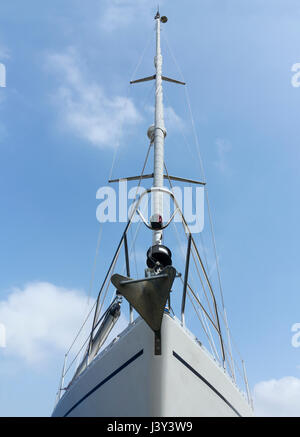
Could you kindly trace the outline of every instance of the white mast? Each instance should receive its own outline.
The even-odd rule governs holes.
[[[154,145],[154,174],[153,187],[163,188],[164,179],[164,141],[166,134],[164,122],[163,97],[162,82],[162,59],[160,43],[160,27],[161,19],[158,11],[155,17],[156,23],[156,55],[154,60],[156,69],[156,83],[155,106]],[[150,221],[157,222],[162,222],[163,206],[163,194],[156,190],[153,194],[153,219]],[[161,244],[162,240],[162,230],[153,230],[153,245]]]

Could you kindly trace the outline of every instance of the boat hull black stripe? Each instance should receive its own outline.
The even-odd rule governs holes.
[[[210,383],[191,366],[181,357],[174,351],[173,352],[173,356],[178,360],[185,366],[195,375],[200,379],[213,391],[233,410],[240,418],[241,416],[239,413],[223,395]]]
[[[143,354],[143,350],[141,350],[127,361],[121,366],[113,372],[98,384],[83,397],[70,409],[69,408],[68,412],[63,416],[66,417],[80,404],[85,400],[98,389],[124,369]]]

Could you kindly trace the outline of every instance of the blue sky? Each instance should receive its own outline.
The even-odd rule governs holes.
[[[65,348],[79,324],[89,288],[99,226],[96,217],[98,188],[107,184],[114,154],[117,147],[113,177],[139,174],[147,149],[146,131],[152,120],[153,91],[151,82],[131,89],[128,84],[145,47],[145,55],[136,73],[136,78],[153,74],[155,2],[124,0],[101,1],[57,0],[50,2],[3,0],[1,4],[0,29],[0,62],[6,66],[7,88],[0,88],[0,195],[2,207],[0,217],[0,322],[7,324],[7,346],[0,349],[0,415],[51,415]],[[225,300],[232,333],[246,361],[251,389],[255,391],[259,413],[276,415],[285,414],[300,415],[300,349],[292,347],[292,324],[300,322],[299,271],[299,165],[300,161],[299,132],[300,89],[291,85],[292,65],[300,61],[299,2],[295,0],[193,1],[164,0],[160,10],[170,19],[163,29],[164,71],[166,75],[180,79],[180,73],[168,49],[169,44],[187,83],[207,181],[215,228]],[[183,89],[165,83],[165,104],[168,109],[166,159],[170,173],[197,179],[200,175],[196,147]],[[93,292],[94,298],[102,276],[121,235],[123,225],[107,223],[103,236]],[[61,327],[65,332],[63,341],[57,326],[63,316],[70,323]],[[40,319],[45,307],[40,294],[44,292],[49,311]],[[64,312],[60,299],[67,299]],[[191,146],[190,154],[182,132]]]

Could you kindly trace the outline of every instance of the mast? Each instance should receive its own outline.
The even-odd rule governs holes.
[[[153,187],[162,188],[164,184],[164,143],[166,132],[164,122],[163,94],[162,81],[162,66],[163,60],[161,52],[160,39],[160,26],[161,20],[166,17],[161,17],[158,11],[155,17],[156,25],[156,55],[154,60],[156,71],[155,79],[156,81],[155,106],[154,142],[154,172]],[[153,229],[153,246],[161,244],[162,242],[163,231],[159,228],[162,223],[163,205],[163,193],[158,191],[153,191],[153,214],[150,221],[155,224],[158,229]]]
[[[185,83],[162,75],[162,69],[163,57],[162,59],[160,40],[161,23],[166,23],[168,20],[166,16],[161,16],[158,10],[155,16],[156,26],[156,54],[154,61],[156,71],[154,75],[131,81],[131,84],[139,83],[151,80],[155,80],[156,84],[155,101],[155,110],[154,125],[150,126],[147,133],[150,140],[154,147],[154,164],[152,192],[152,214],[150,218],[150,227],[152,230],[152,245],[147,253],[147,264],[148,268],[152,269],[157,273],[164,267],[172,265],[172,255],[170,250],[162,244],[163,236],[163,198],[164,178],[167,178],[164,174],[164,142],[166,135],[164,120],[163,95],[162,80],[178,84],[185,85]],[[153,175],[145,175],[144,178],[148,177]]]

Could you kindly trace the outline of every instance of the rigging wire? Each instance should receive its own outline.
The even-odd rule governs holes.
[[[208,297],[207,297],[203,282],[202,281],[201,276],[199,272],[197,267],[197,263],[194,256],[193,252],[192,250],[192,254],[194,261],[198,274],[202,287],[202,288],[204,292],[212,315],[214,315],[217,319],[217,314],[214,314],[211,310]],[[173,192],[173,186],[169,176],[167,168],[165,162],[164,164],[165,170],[167,175],[170,186]],[[214,343],[213,337],[210,331],[209,326],[207,323],[205,315],[204,314],[204,318],[206,322],[206,324],[210,334],[210,337],[214,345]],[[172,222],[174,226],[178,237],[178,232],[174,222]],[[183,227],[185,232],[186,232],[185,226],[183,222],[182,223]],[[218,307],[216,302],[216,311],[218,311]],[[221,336],[221,334],[219,331],[219,336]],[[223,367],[225,364],[225,362],[223,362]],[[198,297],[199,301],[200,301],[199,295]],[[180,248],[181,247],[180,245],[180,241],[179,244]],[[231,357],[232,360],[232,355],[230,355]],[[224,358],[225,360],[225,355]]]
[[[209,329],[209,327],[205,318],[202,314],[198,312],[192,299],[189,291],[188,290],[187,294],[192,305],[198,318],[207,337],[211,350],[212,354],[216,360],[217,358],[219,362],[220,360],[212,335]],[[209,333],[205,330],[208,328]]]
[[[93,264],[88,292],[87,299],[87,308],[89,307],[90,303],[95,276],[96,269],[97,265],[97,261],[99,253],[103,230],[103,225],[104,224],[100,223],[97,240],[96,251]],[[143,60],[152,38],[152,32],[150,33],[141,55],[132,74],[131,79],[132,81],[135,74],[136,74]],[[119,141],[114,149],[114,152],[111,166],[108,179],[109,181],[112,177],[113,171],[114,170],[120,145]],[[131,91],[131,87],[129,84],[127,88],[126,98],[128,98]],[[142,106],[144,108],[149,97],[150,91],[146,97]],[[85,319],[84,324],[87,323]],[[147,158],[149,154],[149,150],[147,156]],[[77,340],[77,335],[76,338]]]
[[[209,335],[207,332],[205,326],[204,327],[201,321],[200,321],[205,333],[208,338],[209,343],[212,353],[215,358],[218,357],[219,360],[219,358],[212,334],[209,328],[209,326],[206,320],[206,316],[204,313],[202,317],[201,315],[201,319],[203,316],[206,323],[205,324],[209,331]],[[175,233],[182,257],[185,259],[185,254],[183,253],[183,249],[180,243],[180,240],[178,231],[176,226],[174,222],[172,221],[173,226],[175,230]],[[194,282],[194,280],[193,276],[190,271],[190,274],[192,282]],[[190,284],[188,284],[188,286],[192,291],[192,288]],[[181,276],[180,279],[183,285],[183,280]],[[201,307],[201,313],[199,314],[202,314],[203,310]],[[198,295],[198,293],[192,292],[196,294],[194,295]],[[199,301],[200,301],[199,295],[198,297]],[[197,314],[197,315],[199,319],[199,315]],[[189,290],[188,293],[186,294],[189,294]]]
[[[177,127],[178,127],[186,147],[187,147],[192,158],[194,158],[194,156],[190,143],[185,135],[183,127],[181,123],[178,123]],[[200,241],[204,256],[204,259],[206,267],[207,272],[209,271],[208,264],[207,253],[206,244],[205,244],[203,232],[201,232],[200,235]],[[171,106],[170,101],[168,95],[168,94],[165,90],[164,95],[166,100],[169,105],[170,108]],[[184,79],[182,75],[182,73],[179,74],[182,76],[182,81],[184,81]]]
[[[191,146],[184,132],[184,130],[180,122],[177,126],[178,127],[183,139],[185,144],[187,147],[192,158],[194,158],[194,154],[193,154]],[[201,232],[200,235],[200,240],[201,246],[203,250],[205,264],[206,266],[207,272],[209,271],[208,264],[207,253],[206,244],[205,244],[203,232]],[[171,106],[170,103],[168,96],[168,95],[165,90],[164,96],[165,95],[166,100],[169,105],[170,106]],[[203,178],[205,181],[205,176],[203,175],[201,175]],[[211,276],[209,275],[208,275],[209,277]]]
[[[134,244],[132,248],[133,248],[134,261],[136,274],[136,277],[138,277],[138,269],[137,265],[136,250],[135,246]],[[132,227],[130,227],[131,237],[133,240],[133,231]]]
[[[130,82],[131,82],[136,74],[145,56],[145,54],[149,46],[152,39],[152,32],[151,32],[146,43],[139,59],[135,67],[131,76]],[[120,143],[118,142],[116,149],[115,147],[115,152],[113,158],[109,179],[111,179],[112,174],[114,169],[117,155],[118,151],[119,151]],[[145,107],[151,91],[151,89],[146,96],[144,100],[142,105],[141,105],[144,110]],[[131,86],[129,82],[127,89],[126,98],[127,100],[131,92],[132,87]]]
[[[132,80],[134,76],[137,72],[143,60],[150,43],[152,35],[151,33],[146,44],[138,62],[132,74],[131,79]],[[116,162],[118,153],[120,146],[119,141],[116,148],[115,148],[111,167],[109,175],[109,180],[111,179]],[[100,227],[98,238],[98,242],[96,252],[92,277],[92,282],[94,279],[94,272],[96,268],[96,260],[98,256],[99,249],[102,232],[102,227]],[[145,169],[151,146],[151,142],[147,154],[138,186],[135,196],[134,200],[136,199],[137,193],[141,183],[143,173]],[[144,100],[142,106],[144,110],[150,95],[151,89],[152,91],[153,86],[148,92]],[[127,95],[126,97],[127,99],[131,91],[130,83],[127,88]],[[107,287],[101,307],[101,310],[104,303],[108,287]],[[114,269],[115,265],[113,268]],[[91,285],[90,288],[91,290]]]
[[[153,31],[151,29],[151,35],[150,33],[147,41],[142,52],[138,62],[131,76],[131,80],[129,81],[132,81],[138,70],[145,56],[145,54],[152,40],[153,35]]]
[[[76,336],[68,350],[65,355],[66,356],[68,356],[77,339],[82,331],[83,328],[91,314],[94,308],[95,308],[96,303],[96,301],[90,310],[84,321],[79,330]]]
[[[224,301],[219,268],[216,245],[212,222],[207,190],[206,191],[206,198],[207,202],[214,249],[216,259],[216,263],[223,308],[228,335],[228,341],[230,341],[230,335]],[[215,352],[216,356],[219,358],[214,342],[213,337],[210,331],[205,315],[202,314],[202,310],[199,314],[188,290],[188,296],[202,325],[203,329],[206,334],[213,352]],[[87,306],[89,306],[95,275],[97,262],[103,230],[102,224],[100,224],[97,242],[96,251],[89,288]],[[203,179],[205,179],[203,164],[200,152],[200,149],[189,97],[186,87],[186,95],[194,132],[197,147],[198,157],[200,163],[200,167],[203,175]],[[95,302],[85,319],[81,327],[66,354],[67,357],[83,329],[92,312],[96,305],[96,302]],[[110,172],[109,178],[110,180],[115,166],[119,148],[119,142],[115,148]],[[137,194],[148,159],[152,143],[150,143],[145,161],[135,196],[134,200],[136,200]],[[64,374],[64,377],[66,375],[81,352],[90,337],[90,335],[83,344]],[[133,77],[142,62],[144,55],[149,45],[150,37],[147,46],[144,50],[135,70],[132,76]],[[104,303],[110,284],[110,282],[108,282],[101,305],[100,304],[99,317]],[[141,222],[140,222],[135,235],[130,251],[135,247],[135,243]],[[198,268],[197,271],[209,306],[209,301],[204,288]],[[202,246],[204,250],[205,261],[207,266],[206,250],[202,240]],[[112,269],[112,274],[113,272],[117,261],[117,257]],[[185,143],[189,145],[184,135],[182,130]],[[204,324],[205,324],[209,332],[209,336],[206,330]],[[136,271],[137,269],[137,263],[135,257]],[[193,259],[197,268],[197,265],[195,258]],[[232,363],[234,362],[230,352]],[[169,181],[172,188],[172,185],[169,178]],[[176,226],[174,225],[177,232]],[[237,367],[239,371],[241,370]]]
[[[187,290],[187,294],[194,308],[198,318],[207,337],[211,349],[212,355],[220,361],[216,346],[215,345],[214,339],[212,334],[209,328],[209,324],[207,323],[206,316],[205,314],[201,314],[203,313],[203,309],[201,307],[200,310],[201,310],[200,315],[198,313],[193,303],[189,294],[189,290]],[[180,250],[183,259],[185,259],[185,254],[183,253],[183,249],[180,243],[180,240],[178,231],[176,226],[174,222],[172,221],[173,226],[175,230],[175,233]],[[198,295],[199,294],[194,292],[190,284],[188,284],[189,289],[198,297],[199,301],[201,300]],[[190,271],[190,274],[192,282],[194,282],[194,280],[193,276]],[[181,276],[180,279],[183,285],[183,280]],[[199,317],[199,316],[201,317],[201,321]],[[208,332],[205,330],[208,329]],[[195,296],[193,296],[194,298],[195,300]],[[206,329],[205,327],[204,325],[206,325]]]
[[[142,179],[147,163],[150,151],[152,144],[150,143],[143,166],[141,175],[140,176],[138,185],[136,191],[134,199],[135,202],[138,192]],[[98,314],[100,315],[106,298],[110,283],[109,280],[104,293],[104,296],[100,305],[100,310],[99,308]],[[131,247],[130,252],[131,254],[136,239],[139,228],[139,226],[138,225],[137,229],[132,246]],[[113,274],[114,270],[118,257],[117,257],[111,271],[111,275]]]
[[[225,306],[224,299],[220,270],[218,259],[216,242],[215,237],[211,211],[207,188],[205,186],[205,194],[207,205],[209,219],[213,245],[214,257],[215,255],[217,273],[219,288],[224,316],[224,321],[227,333],[228,340],[231,360],[233,366],[233,360],[232,356],[230,334]],[[196,128],[192,110],[191,105],[190,98],[188,90],[188,86],[186,84],[185,88],[185,92],[191,120],[198,158],[203,179],[204,183],[206,181],[203,163],[200,150],[200,146]],[[168,49],[171,55],[181,77],[183,82],[185,82],[184,77],[177,61],[171,49],[166,36],[164,36]]]
[[[218,278],[221,295],[223,309],[225,318],[224,322],[228,330],[228,334],[229,336],[229,331],[226,312],[225,308],[218,261],[216,244],[215,239],[208,196],[207,190],[205,190],[209,216],[210,224],[212,235],[214,251],[216,259],[216,265],[218,273]],[[196,143],[199,162],[204,181],[205,179],[203,164],[200,152],[200,147],[193,116],[188,92],[186,87],[186,96],[190,113]],[[97,243],[96,254],[92,274],[88,298],[88,306],[89,304],[91,291],[93,285],[96,267],[96,262],[98,255],[102,233],[102,226],[100,226]],[[109,179],[110,179],[115,165],[119,147],[119,143],[115,149]],[[80,330],[67,353],[68,354],[78,337],[92,311],[96,304],[95,302]],[[137,191],[140,185],[149,155],[151,147],[151,143],[150,143],[141,176],[139,180]],[[136,73],[142,61],[149,44],[150,37],[147,46],[144,51],[132,76]],[[108,283],[102,303],[99,314],[101,314],[101,310],[105,300],[109,285]],[[182,78],[183,76],[174,56],[173,57]],[[130,251],[131,254],[137,234],[136,232],[133,244]],[[206,251],[204,250],[206,264],[207,266]],[[185,142],[189,145],[183,133],[182,131]],[[137,192],[136,193],[134,200],[136,200]],[[114,264],[112,271],[114,271],[115,266]],[[168,50],[172,53],[171,49]],[[205,248],[204,244],[201,245]],[[177,230],[175,226],[176,232]],[[200,277],[199,271],[198,273]],[[212,338],[211,332],[210,334]]]
[[[194,262],[198,275],[200,281],[202,286],[202,289],[205,295],[209,309],[213,317],[217,317],[216,316],[212,310],[210,304],[205,288],[203,283],[202,278],[200,274],[193,250],[191,250],[192,255]],[[165,170],[167,175],[170,186],[172,190],[173,193],[174,191],[173,184],[172,184],[165,162],[164,164]],[[214,320],[215,322],[217,321],[215,320]],[[177,228],[176,229],[177,231]]]

